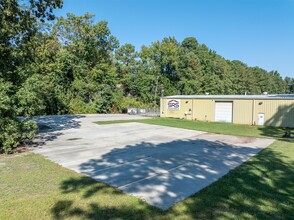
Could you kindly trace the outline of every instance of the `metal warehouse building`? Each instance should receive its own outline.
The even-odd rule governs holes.
[[[286,95],[180,95],[164,97],[161,98],[160,113],[160,117],[168,117],[192,120],[210,121],[221,122],[226,122],[239,124],[258,125],[285,127],[294,127],[294,95],[284,94]]]

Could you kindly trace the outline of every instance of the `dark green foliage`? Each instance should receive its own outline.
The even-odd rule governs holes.
[[[294,91],[294,78],[287,77],[285,78],[286,88],[286,92],[291,94],[292,93],[293,95]]]
[[[62,0],[31,0],[26,2],[14,0],[0,0],[0,152],[10,153],[14,151],[16,147],[20,146],[28,139],[33,139],[37,126],[33,121],[21,121],[16,118],[17,114],[29,116],[33,114],[39,114],[45,112],[47,107],[43,95],[44,89],[40,83],[44,80],[34,76],[35,65],[34,62],[36,58],[35,50],[39,43],[38,39],[41,33],[39,30],[40,22],[54,19],[53,9],[62,6]]]
[[[4,82],[0,78],[0,153],[9,153],[13,152],[16,148],[25,142],[25,141],[34,137],[37,126],[33,121],[21,121],[16,118],[16,112],[15,101],[13,98],[13,92],[12,88],[13,88],[12,84],[8,82]]]
[[[180,42],[173,37],[168,37],[154,42],[149,46],[142,46],[141,51],[136,51],[134,45],[126,44],[119,47],[119,42],[111,33],[106,21],[94,22],[94,16],[90,14],[79,16],[68,14],[66,18],[61,17],[54,22],[45,22],[54,19],[53,10],[62,6],[62,0],[31,0],[26,2],[14,0],[0,0],[0,82],[1,90],[0,109],[1,113],[0,124],[0,149],[10,152],[26,138],[31,136],[33,126],[17,121],[15,116],[27,116],[53,114],[100,113],[123,112],[129,107],[149,107],[158,106],[161,95],[190,94],[260,94],[264,92],[273,93],[294,93],[293,79],[288,77],[283,80],[277,71],[268,72],[258,67],[250,67],[239,61],[230,61],[225,59],[211,50],[204,44],[199,44],[194,37],[189,37]]]

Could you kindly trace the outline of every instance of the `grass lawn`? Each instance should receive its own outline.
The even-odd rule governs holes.
[[[27,153],[5,156],[0,154],[0,219],[293,219],[294,207],[294,145],[292,140],[281,140],[276,141],[258,154],[208,187],[191,197],[181,202],[164,212],[134,197],[124,194],[110,186],[96,182],[92,179],[64,168],[38,155],[31,153]],[[158,124],[202,130],[213,132],[218,129],[225,134],[241,134],[251,136],[270,136],[277,137],[282,131],[281,129],[253,127],[218,123],[179,121],[172,119],[149,119],[146,123]]]
[[[214,122],[208,122],[198,121],[184,120],[169,118],[161,118],[157,117],[157,118],[144,119],[134,120],[128,120],[106,121],[100,121],[95,123],[102,125],[109,124],[136,122],[150,124],[167,126],[181,128],[196,130],[209,132],[214,133],[232,135],[242,136],[265,137],[277,138],[278,139],[282,137],[286,130],[282,128],[271,127],[259,126],[253,126],[233,124],[228,123]],[[290,141],[294,141],[293,139],[284,139]]]

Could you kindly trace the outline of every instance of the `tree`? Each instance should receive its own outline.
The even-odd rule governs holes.
[[[286,77],[285,76],[284,82],[285,80],[286,88],[286,93],[293,94],[294,94],[294,78]]]
[[[177,68],[179,56],[178,50],[180,45],[175,38],[170,37],[168,38],[164,38],[161,42],[159,41],[153,42],[150,47],[143,46],[141,50],[140,57],[142,64],[143,70],[145,74],[151,75],[153,83],[150,85],[150,94],[154,93],[153,97],[153,101],[155,101],[158,105],[161,91],[160,92],[159,86],[164,88],[164,92],[166,95],[175,94],[177,90],[178,75]]]
[[[62,53],[70,54],[71,58],[67,64],[68,74],[62,73],[71,76],[70,83],[67,93],[67,97],[69,98],[69,113],[80,113],[79,111],[84,108],[83,113],[104,113],[112,111],[110,106],[106,107],[103,98],[107,98],[106,102],[112,104],[113,104],[113,96],[108,94],[109,89],[114,94],[119,92],[117,88],[118,81],[118,77],[113,60],[113,54],[119,43],[115,37],[111,35],[111,34],[106,21],[94,23],[92,14],[86,14],[82,16],[76,16],[68,13],[67,18],[62,18],[58,19],[57,23],[53,28],[53,36],[56,37],[61,44],[63,49]]]
[[[53,20],[54,18],[53,10],[58,7],[62,7],[62,0],[30,0],[25,4],[21,4],[16,0],[0,0],[0,27],[1,25],[0,32],[0,76],[5,79],[10,81],[14,84],[19,84],[21,80],[18,77],[17,69],[25,63],[29,62],[33,59],[34,43],[32,40],[38,31],[38,21]]]
[[[142,46],[140,51],[136,51],[134,45],[126,44],[119,47],[119,42],[111,33],[106,21],[94,22],[94,15],[88,14],[80,16],[69,14],[64,18],[58,18],[56,23],[48,22],[54,19],[53,9],[62,7],[62,0],[30,0],[26,1],[8,0],[0,0],[0,120],[0,151],[11,152],[27,138],[31,138],[34,132],[34,125],[30,122],[17,120],[15,116],[27,116],[49,114],[122,112],[127,107],[147,107],[159,105],[160,95],[190,94],[259,94],[263,92],[276,93],[293,93],[293,79],[289,78],[282,79],[277,71],[267,71],[257,67],[249,67],[240,61],[229,61],[219,55],[204,44],[199,44],[195,37],[187,37],[180,43],[173,37],[167,37],[152,43],[148,46]]]
[[[197,38],[192,37],[188,37],[186,38],[182,41],[181,46],[190,52],[192,52],[196,53],[197,51],[197,49],[199,45],[196,39]]]
[[[34,58],[34,50],[36,45],[34,40],[38,32],[38,22],[42,22],[46,20],[54,20],[53,9],[62,6],[62,0],[31,0],[23,4],[16,0],[1,0],[0,3],[0,85],[0,95],[1,99],[0,104],[0,152],[8,153],[12,152],[27,139],[33,138],[36,130],[36,125],[31,121],[19,121],[16,117],[18,109],[16,103],[16,94],[19,89],[28,76],[19,73],[24,73],[23,69],[31,64]]]
[[[115,51],[115,57],[117,61],[117,71],[119,72],[120,76],[127,74],[134,73],[136,68],[137,64],[136,58],[138,57],[138,53],[135,51],[135,47],[133,45],[129,44],[126,44],[122,46]]]
[[[191,37],[184,39],[179,50],[179,58],[178,65],[177,69],[179,77],[178,89],[182,95],[183,94],[189,95],[192,94],[198,94],[202,93],[202,89],[201,87],[203,80],[203,75],[201,63],[199,58],[197,54],[198,43],[196,39]]]

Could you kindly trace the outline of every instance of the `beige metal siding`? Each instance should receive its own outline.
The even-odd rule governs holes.
[[[167,103],[166,105],[166,99],[161,98],[160,105],[160,117],[167,117],[166,114],[166,107]]]
[[[214,100],[208,99],[194,99],[193,102],[193,118],[194,120],[207,121],[214,121]]]
[[[161,117],[171,117],[185,119],[191,120],[192,118],[192,100],[190,99],[179,99],[180,101],[180,110],[168,110],[167,104],[169,99],[162,99],[161,102],[162,102],[161,113]]]
[[[268,126],[273,126],[290,127],[294,127],[294,100],[256,100],[255,103],[255,110],[254,119],[257,123],[258,119],[258,113],[264,113],[265,119],[265,125]]]
[[[253,105],[253,100],[234,100],[233,103],[233,123],[240,124],[246,124],[251,125],[252,123]]]
[[[233,101],[233,123],[240,124],[257,124],[258,118],[258,113],[264,113],[265,119],[265,125],[268,126],[294,127],[294,100],[230,100]],[[167,101],[171,99],[161,99],[161,117],[169,117],[189,119],[205,121],[214,121],[214,116],[215,100],[209,99],[179,99],[181,103],[180,110],[167,110]],[[219,101],[229,101],[227,100],[216,100]],[[189,111],[191,108],[192,112]]]
[[[189,120],[192,120],[192,101],[194,100],[190,99],[181,99],[181,104],[180,109],[181,107],[180,111],[182,115],[181,119],[182,118],[187,119]]]
[[[163,110],[163,101],[164,103],[163,99],[160,99],[160,117],[164,117],[162,116]]]

